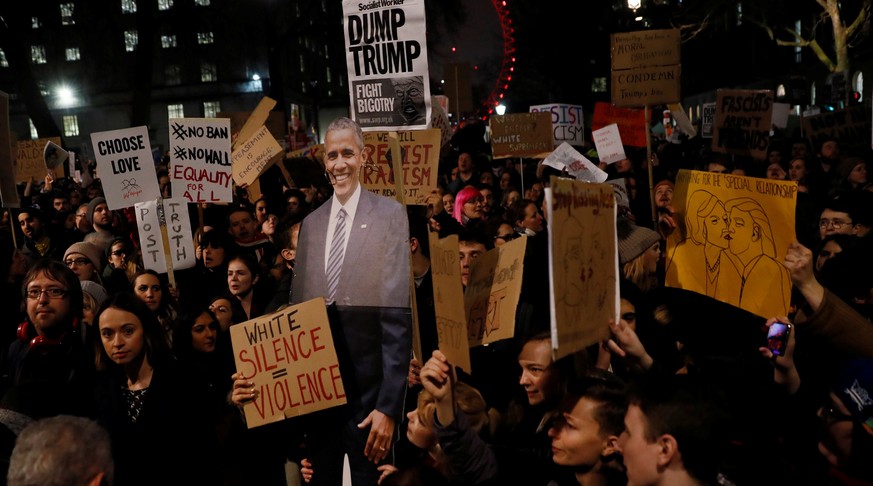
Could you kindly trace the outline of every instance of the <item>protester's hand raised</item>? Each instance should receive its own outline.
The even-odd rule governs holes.
[[[242,373],[235,373],[230,377],[234,380],[230,400],[236,406],[241,407],[246,403],[255,398],[256,394],[255,386],[253,382],[245,378]]]
[[[441,351],[436,350],[432,353],[432,357],[426,362],[421,371],[421,378],[422,384],[427,392],[431,394],[437,401],[441,401],[448,396],[451,388],[451,378],[450,380],[451,369],[446,357]]]
[[[609,325],[612,337],[606,342],[610,352],[616,354],[624,359],[629,367],[636,367],[643,370],[648,370],[653,364],[653,360],[644,347],[635,331],[629,326],[625,322],[610,320]]]
[[[425,204],[428,209],[428,213],[429,217],[433,217],[439,214],[444,211],[444,207],[441,194],[440,195],[438,190],[434,189],[425,197]]]
[[[789,271],[793,284],[797,286],[801,286],[809,283],[815,279],[813,271],[813,252],[795,240],[789,246],[784,259],[784,265]]]
[[[762,346],[758,348],[761,355],[768,359],[774,368],[774,382],[784,387],[787,393],[792,394],[796,392],[800,385],[800,377],[793,360],[793,356],[795,345],[795,337],[794,332],[789,332],[788,338],[784,353],[780,356],[776,356],[767,346]],[[773,323],[777,322],[788,323],[790,322],[786,316],[775,318],[771,318],[766,321],[765,326],[768,330]]]
[[[300,463],[300,472],[303,479],[305,483],[310,483],[315,469],[312,468],[312,464],[307,458],[303,458]]]
[[[422,384],[420,375],[422,366],[420,362],[417,359],[413,358],[410,361],[410,365],[408,375],[408,387]]]

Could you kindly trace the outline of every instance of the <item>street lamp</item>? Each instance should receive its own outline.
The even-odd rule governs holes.
[[[635,11],[641,7],[642,0],[627,0],[627,7],[632,10]]]
[[[495,108],[495,111],[497,115],[502,116],[504,115],[506,110],[506,106],[502,104],[498,104]]]

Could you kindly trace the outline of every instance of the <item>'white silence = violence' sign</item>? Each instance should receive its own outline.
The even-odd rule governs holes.
[[[341,375],[323,298],[317,298],[235,325],[230,328],[236,370],[246,379],[254,383],[255,397],[243,406],[247,425],[251,428],[347,403]]]
[[[173,270],[179,270],[194,267],[196,260],[187,203],[183,198],[163,199],[164,211],[169,242],[170,252],[167,256],[173,258],[172,266]],[[144,267],[160,273],[167,273],[167,268],[162,237],[158,214],[157,199],[136,204],[135,210]]]

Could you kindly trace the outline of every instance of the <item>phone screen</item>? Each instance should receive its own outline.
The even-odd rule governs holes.
[[[789,324],[778,322],[774,322],[769,328],[767,339],[767,347],[772,351],[774,355],[780,356],[784,354],[787,345],[790,328]]]

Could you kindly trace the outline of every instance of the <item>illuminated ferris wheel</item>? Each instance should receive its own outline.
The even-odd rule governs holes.
[[[482,114],[482,118],[485,119],[494,113],[495,109],[501,102],[508,88],[513,76],[515,60],[515,46],[514,29],[506,0],[491,0],[499,19],[502,37],[503,51],[500,71],[493,87],[489,95],[483,103],[481,108]]]

